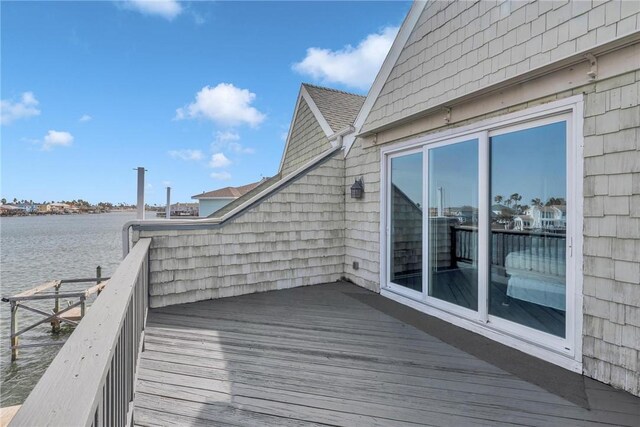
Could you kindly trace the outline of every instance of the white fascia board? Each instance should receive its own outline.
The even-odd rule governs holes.
[[[397,35],[373,83],[361,108],[354,122],[355,134],[359,133],[361,128],[370,112],[382,89],[387,80],[422,13],[428,1],[419,0],[414,2]],[[345,137],[343,143],[345,147],[345,159],[348,154],[356,138],[351,138]]]
[[[200,198],[195,198],[198,200],[234,200],[238,197],[198,197]]]
[[[306,102],[320,125],[327,138],[331,137],[334,133],[330,126],[322,114],[314,101],[304,86],[301,87],[301,93]]]
[[[289,128],[284,149],[282,155],[281,161],[278,169],[278,173],[281,173],[282,169],[287,151],[290,141],[292,135],[293,127],[295,123],[299,109],[301,98],[302,100],[302,91],[303,87],[301,86],[295,106],[293,116]]]

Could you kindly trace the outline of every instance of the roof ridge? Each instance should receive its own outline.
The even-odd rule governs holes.
[[[303,86],[312,87],[318,89],[335,92],[353,96],[361,97],[362,98],[366,98],[366,95],[362,95],[333,88],[325,87],[303,82],[302,84]]]

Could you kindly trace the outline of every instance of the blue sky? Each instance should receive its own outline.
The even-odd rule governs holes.
[[[309,82],[365,94],[411,4],[407,2],[167,2],[126,1],[76,2],[1,2],[1,87],[2,110],[1,197],[43,201],[81,198],[90,201],[135,202],[135,166],[147,168],[146,202],[163,204],[165,185],[172,185],[174,201],[188,201],[193,194],[230,185],[242,185],[276,173],[301,82]]]

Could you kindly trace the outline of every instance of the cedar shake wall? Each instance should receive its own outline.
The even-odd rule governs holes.
[[[585,96],[584,155],[584,325],[583,357],[585,374],[635,394],[640,395],[640,127],[640,70],[597,83]]]
[[[343,274],[344,246],[344,167],[341,152],[335,156],[219,228],[196,230],[134,231],[134,241],[141,237],[151,237],[150,260],[150,306],[156,307],[271,290],[324,283],[338,280]]]
[[[281,174],[285,176],[301,167],[305,164],[332,147],[323,131],[305,100],[301,99],[295,121],[292,125],[291,137],[285,154]]]
[[[345,257],[344,276],[358,285],[377,292],[380,291],[379,275],[380,245],[380,151],[375,147],[363,147],[363,143],[357,140],[354,144],[345,160],[345,192],[347,196],[345,200]],[[352,199],[349,195],[351,186],[357,178],[363,178],[364,186],[364,194],[362,199]],[[358,261],[359,269],[355,270],[353,266],[353,261]]]
[[[636,71],[491,113],[446,127],[439,128],[433,132],[464,125],[575,95],[584,94],[584,248],[583,367],[585,375],[635,394],[640,395],[640,122],[640,71]],[[358,285],[379,291],[379,220],[380,147],[366,140],[357,139],[346,160],[346,186],[352,185],[353,177],[364,176],[365,196],[363,200],[346,199],[345,220],[345,275]],[[355,272],[351,266],[352,261],[359,261],[361,268]]]
[[[392,184],[393,198],[393,203],[391,209],[391,216],[394,226],[394,237],[392,241],[393,264],[391,273],[398,274],[420,271],[422,270],[422,210],[415,204],[396,186]]]
[[[362,132],[379,127],[520,74],[631,33],[640,29],[640,0],[595,2],[587,1],[487,1],[432,1],[428,2],[363,126]]]

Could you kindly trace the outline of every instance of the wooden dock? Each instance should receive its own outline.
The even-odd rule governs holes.
[[[532,377],[511,372],[450,344],[392,315],[394,303],[378,295],[345,283],[305,287],[167,307],[149,310],[134,402],[134,424],[139,425],[326,425],[340,426],[495,425],[604,425],[637,426],[640,419],[640,399],[597,382],[525,355],[520,363],[533,369]],[[491,352],[518,352],[493,342]],[[442,337],[467,333],[451,325]],[[468,332],[471,342],[478,337]],[[417,313],[429,322],[429,316]]]
[[[107,284],[109,278],[101,278],[101,269],[99,265],[96,270],[96,278],[89,278],[58,280],[50,281],[15,295],[2,298],[2,301],[11,304],[11,318],[10,345],[12,362],[17,359],[19,348],[39,347],[53,345],[62,345],[63,341],[53,341],[49,343],[25,344],[19,344],[19,337],[41,324],[50,323],[53,332],[58,332],[62,324],[76,326],[85,315],[87,299],[93,295],[99,294]],[[18,312],[19,308],[39,315],[43,318],[30,324],[20,330]],[[53,300],[53,306],[51,312],[47,312],[27,304],[38,300]],[[96,283],[87,289],[61,292],[63,284],[82,284],[84,283]],[[65,308],[60,305],[65,299],[68,303]]]

